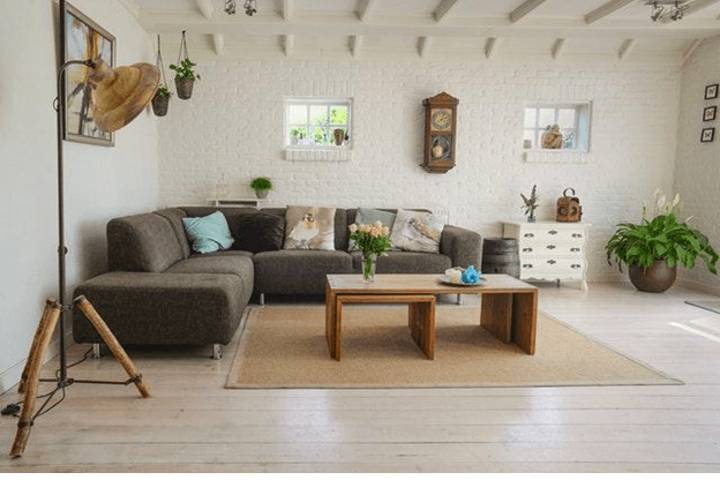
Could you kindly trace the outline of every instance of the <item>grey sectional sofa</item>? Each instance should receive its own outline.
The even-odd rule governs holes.
[[[356,273],[360,271],[360,252],[348,252],[348,226],[355,221],[355,210],[337,209],[335,220],[335,251],[310,251],[282,250],[253,253],[237,249],[202,255],[192,252],[182,224],[182,218],[208,215],[219,209],[212,207],[184,207],[160,210],[150,213],[112,219],[107,226],[109,272],[87,281],[77,287],[75,295],[85,295],[102,315],[121,343],[131,345],[217,345],[229,343],[240,322],[244,310],[254,293],[263,300],[265,295],[323,295],[325,276],[330,273]],[[477,233],[454,226],[446,226],[443,232],[439,254],[404,252],[390,252],[388,256],[378,258],[377,273],[441,273],[452,266],[480,265],[481,238]],[[97,343],[101,340],[81,314],[74,315],[74,338],[79,343]],[[256,209],[236,208],[219,208],[228,220],[231,231],[235,231],[239,216],[258,213]],[[286,209],[261,209],[265,213],[284,217]]]

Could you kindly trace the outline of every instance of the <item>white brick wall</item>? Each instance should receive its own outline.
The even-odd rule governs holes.
[[[702,111],[705,106],[716,105],[720,106],[720,99],[704,101],[704,89],[706,85],[720,82],[720,37],[701,45],[683,69],[681,101],[675,180],[675,187],[680,193],[683,199],[683,214],[696,216],[691,223],[708,236],[716,249],[720,249],[720,121],[702,122]],[[709,273],[703,264],[699,264],[692,272],[683,272],[683,277],[692,282],[698,282],[720,293],[720,278]],[[700,143],[700,133],[703,127],[716,127],[716,136],[714,143]]]
[[[204,79],[195,86],[195,95],[189,102],[173,98],[168,116],[160,121],[160,184],[162,204],[171,205],[204,201],[212,192],[219,173],[227,172],[235,192],[250,194],[246,185],[253,176],[266,175],[273,179],[277,189],[270,195],[274,204],[311,203],[345,206],[413,207],[418,206],[448,208],[453,223],[480,231],[485,236],[499,235],[502,219],[522,219],[519,192],[527,192],[537,182],[542,202],[539,219],[552,217],[554,203],[565,187],[573,186],[582,200],[587,221],[592,223],[590,265],[591,280],[615,275],[605,262],[603,246],[617,222],[638,219],[641,204],[657,187],[672,188],[681,73],[678,67],[625,65],[562,66],[545,64],[525,65],[497,65],[485,63],[366,62],[317,62],[272,60],[201,64],[198,68]],[[304,95],[354,97],[354,151],[352,161],[340,163],[287,162],[282,155],[283,97]],[[580,101],[593,100],[591,151],[588,164],[530,164],[523,161],[520,141],[525,101]],[[425,173],[420,167],[423,139],[422,99],[444,90],[460,99],[456,168],[444,175]]]

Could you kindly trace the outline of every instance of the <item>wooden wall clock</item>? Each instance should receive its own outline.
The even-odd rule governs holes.
[[[423,168],[430,173],[445,173],[455,166],[456,144],[456,123],[458,99],[451,96],[444,92],[422,101],[425,108],[425,138]]]

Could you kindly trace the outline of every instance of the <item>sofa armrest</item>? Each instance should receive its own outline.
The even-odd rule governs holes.
[[[127,272],[118,271],[100,275],[81,284],[75,289],[75,296],[85,295],[108,325],[122,345],[204,345],[216,343],[228,344],[238,326],[250,292],[244,292],[242,282],[238,276],[227,274],[210,274]],[[73,332],[76,343],[92,343],[100,341],[99,337],[80,311],[75,309],[73,316]]]
[[[475,265],[479,270],[481,263],[481,250],[482,240],[480,235],[473,231],[456,226],[446,225],[442,233],[440,245],[440,253],[444,254],[450,257],[454,267],[466,267],[470,265]]]

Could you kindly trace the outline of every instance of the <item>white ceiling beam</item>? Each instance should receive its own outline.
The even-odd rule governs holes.
[[[702,43],[702,40],[698,39],[696,39],[687,47],[683,53],[682,58],[682,64],[685,64],[690,58],[697,49]]]
[[[212,34],[213,49],[216,55],[221,56],[224,54],[225,43],[223,34]]]
[[[290,57],[292,55],[295,44],[295,39],[294,35],[283,35],[281,38],[283,52],[286,57]]]
[[[438,23],[446,19],[448,15],[457,2],[457,0],[441,0],[435,9],[433,13],[433,17]]]
[[[486,39],[484,50],[485,57],[488,59],[492,58],[496,53],[500,39],[495,37],[491,37]]]
[[[418,53],[421,58],[425,58],[427,55],[432,42],[432,38],[424,36],[418,39],[417,47]]]
[[[586,24],[591,24],[608,16],[634,2],[636,0],[610,0],[584,16],[584,20]]]
[[[281,16],[284,21],[289,21],[292,19],[294,12],[294,7],[293,0],[282,0],[282,4],[281,9],[282,7]]]
[[[483,38],[493,37],[524,38],[572,38],[576,37],[595,38],[672,38],[689,40],[720,35],[720,23],[714,19],[688,18],[670,27],[653,23],[644,18],[635,20],[617,19],[588,28],[583,18],[527,18],[519,25],[511,24],[507,17],[471,17],[457,16],[439,24],[429,17],[394,16],[378,18],[372,22],[359,22],[355,12],[350,12],[346,15],[295,14],[292,22],[285,22],[278,14],[249,17],[242,15],[215,15],[210,19],[185,13],[142,10],[140,14],[140,23],[149,33],[174,34],[185,29],[191,35],[210,34],[214,33],[275,36],[286,34],[303,35],[318,35],[319,31],[325,35],[346,37],[353,35],[378,36],[384,35],[416,37],[421,36]]]
[[[509,14],[509,19],[511,23],[516,23],[541,5],[546,1],[544,0],[527,0],[524,2]]]
[[[352,56],[357,58],[360,55],[364,40],[364,37],[361,35],[355,35],[350,37],[350,51]]]
[[[358,17],[360,21],[364,22],[368,21],[373,11],[373,10],[377,3],[377,0],[361,0],[357,13],[357,17]]]
[[[201,14],[207,19],[211,19],[213,14],[214,8],[211,0],[195,0],[196,5]]]
[[[563,51],[566,43],[566,39],[560,38],[561,39],[556,39],[553,45],[551,51],[552,57],[555,61],[559,58]]]
[[[688,6],[684,12],[685,16],[691,15],[705,8],[713,5],[719,2],[720,0],[694,0]]]
[[[635,47],[637,43],[637,40],[633,38],[634,39],[628,39],[624,40],[619,49],[618,54],[618,58],[623,61],[631,52]]]

